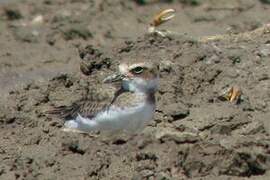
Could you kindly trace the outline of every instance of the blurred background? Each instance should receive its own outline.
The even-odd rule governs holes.
[[[172,8],[176,10],[176,15],[174,19],[161,26],[161,28],[185,34],[196,37],[228,33],[237,33],[252,30],[270,22],[270,0],[156,0],[106,0],[102,1],[96,0],[0,0],[0,93],[4,94],[9,90],[30,81],[35,80],[42,81],[60,72],[74,72],[78,71],[78,64],[79,58],[77,49],[88,44],[101,48],[106,52],[110,51],[119,44],[125,41],[133,40],[146,33],[149,24],[155,14],[164,9],[168,8]]]

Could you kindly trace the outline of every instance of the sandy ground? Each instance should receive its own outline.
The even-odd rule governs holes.
[[[270,65],[270,25],[270,5],[258,0],[240,0],[160,1],[143,4],[125,0],[104,1],[92,0],[27,0],[23,1],[0,1],[0,92],[1,96],[0,111],[0,179],[145,179],[261,179],[266,180],[270,178]],[[161,71],[160,88],[157,94],[157,107],[154,120],[141,133],[134,135],[122,133],[110,135],[104,132],[89,134],[68,133],[61,131],[63,120],[49,117],[45,112],[55,105],[67,105],[79,99],[87,92],[98,94],[101,90],[101,80],[115,69],[120,61],[135,59],[160,63]],[[166,8],[175,8],[177,17],[160,27],[178,33],[168,38],[147,35],[148,24],[156,13]],[[221,96],[231,87],[241,88],[242,95],[236,102],[230,102]],[[200,2],[195,5],[189,2]]]

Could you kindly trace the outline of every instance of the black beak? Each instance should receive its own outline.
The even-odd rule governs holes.
[[[119,73],[116,73],[107,77],[103,80],[103,83],[111,83],[118,82],[122,80],[124,76],[123,75]]]

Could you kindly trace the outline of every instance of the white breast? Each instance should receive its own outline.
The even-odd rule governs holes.
[[[109,110],[98,113],[96,117],[92,119],[85,118],[78,115],[76,119],[68,121],[65,123],[65,127],[80,131],[87,132],[89,132],[95,130],[106,130],[111,131],[122,130],[131,131],[133,132],[140,129],[146,125],[153,117],[155,108],[153,104],[149,104],[145,102],[133,107],[122,108],[114,106],[110,107],[110,109]]]

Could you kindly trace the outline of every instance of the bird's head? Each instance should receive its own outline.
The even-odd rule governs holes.
[[[159,67],[157,64],[148,62],[145,62],[141,63],[137,63],[131,64],[123,63],[119,65],[119,71],[115,74],[111,75],[104,79],[104,83],[108,83],[121,82],[121,84],[122,88],[126,91],[135,92],[141,92],[143,93],[156,92],[158,88],[159,71]]]

